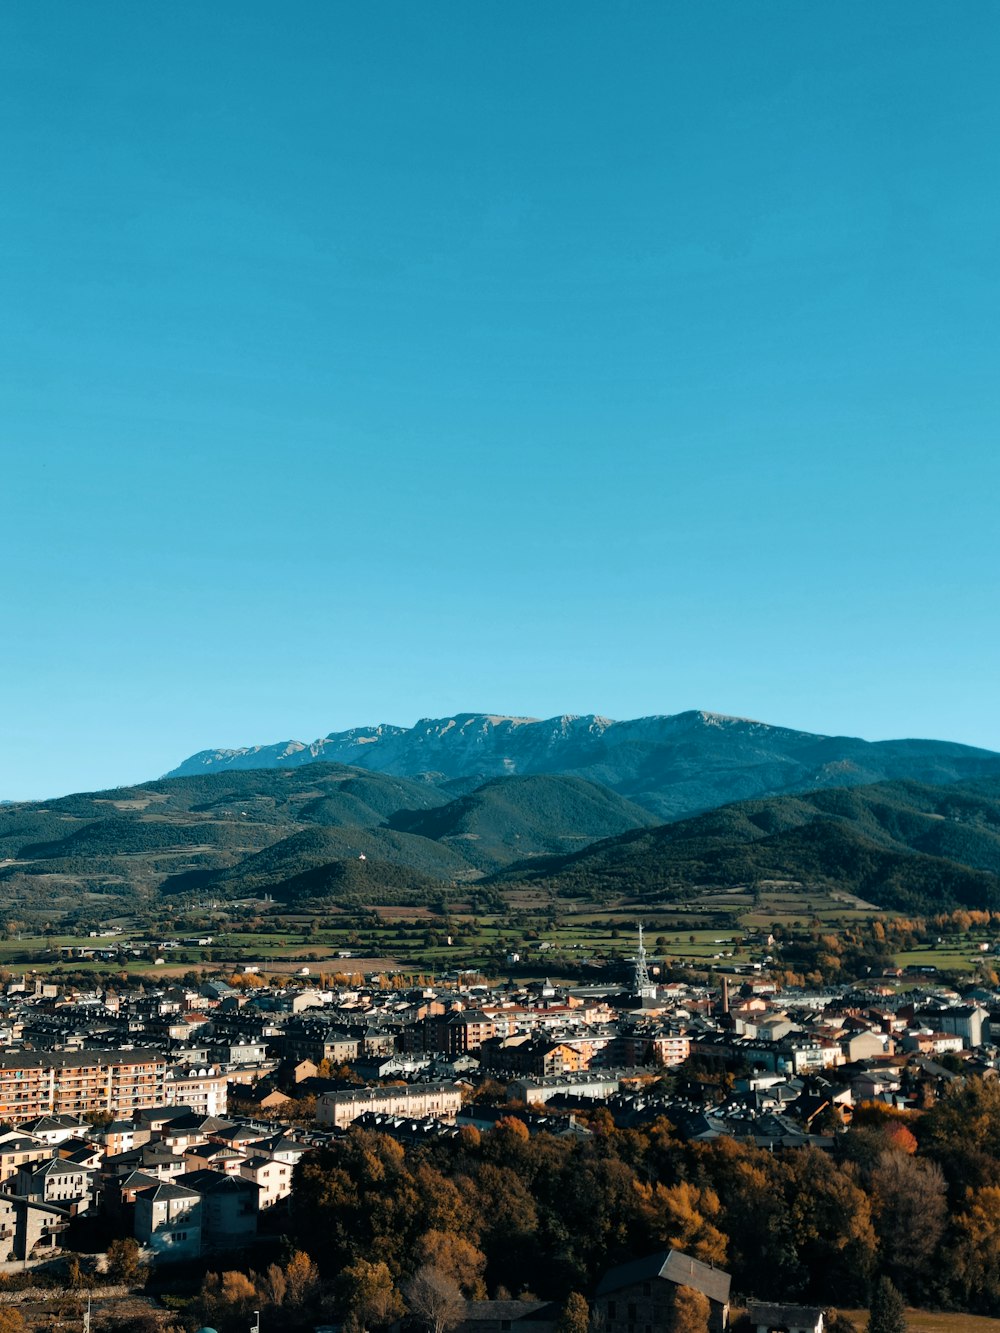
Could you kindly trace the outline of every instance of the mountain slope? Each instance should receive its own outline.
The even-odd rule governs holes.
[[[535,775],[494,779],[449,804],[422,811],[401,810],[388,821],[392,828],[422,835],[454,848],[469,862],[484,870],[493,870],[526,857],[575,850],[590,842],[656,823],[655,818],[643,808],[594,783],[575,777]]]
[[[0,886],[15,884],[22,900],[41,905],[47,896],[98,893],[103,907],[108,893],[127,899],[137,891],[195,889],[300,830],[342,827],[354,831],[330,842],[324,859],[384,851],[381,839],[371,834],[383,826],[387,815],[402,807],[421,810],[451,799],[432,785],[330,764],[317,764],[312,767],[233,772],[151,782],[142,786],[76,794],[50,801],[9,805],[0,809]],[[467,877],[473,870],[452,852],[426,840],[394,834],[386,861],[409,860],[440,878]],[[300,865],[280,871],[283,876],[304,868]]]
[[[602,899],[624,895],[651,900],[684,899],[699,887],[743,885],[763,878],[837,887],[885,907],[928,911],[953,905],[1000,908],[1000,778],[942,787],[906,782],[738,803],[699,817],[606,840],[576,854],[512,866],[502,875],[503,880],[541,880],[561,894],[584,894]]]
[[[425,878],[443,882],[470,877],[470,865],[453,850],[428,838],[388,829],[345,825],[337,827],[314,827],[301,830],[227,869],[217,872],[203,882],[203,886],[216,891],[231,886],[242,894],[267,889],[296,875],[342,860],[358,861],[362,857],[393,864],[413,871]]]
[[[433,775],[435,782],[509,775],[552,773],[581,777],[606,786],[665,819],[676,819],[739,799],[826,787],[862,785],[884,780],[906,779],[937,784],[1000,773],[1000,755],[973,747],[935,740],[864,741],[856,738],[823,736],[716,714],[696,711],[617,722],[593,715],[559,717],[545,720],[463,713],[452,718],[422,720],[413,727],[379,726],[334,733],[308,746],[295,742],[233,750],[203,751],[183,762],[170,776],[231,772],[259,768],[292,768],[322,760],[400,776]]]

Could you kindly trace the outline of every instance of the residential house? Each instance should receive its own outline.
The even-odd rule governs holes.
[[[723,1333],[728,1326],[731,1278],[728,1273],[697,1260],[677,1250],[659,1253],[618,1266],[605,1274],[598,1285],[593,1305],[607,1333],[653,1333],[670,1326],[676,1288],[688,1287],[700,1292],[709,1300],[709,1333]]]
[[[58,1158],[46,1161],[27,1163],[19,1168],[13,1180],[7,1187],[14,1195],[36,1202],[55,1205],[74,1215],[88,1211],[94,1204],[98,1190],[98,1174],[96,1170]]]
[[[389,1086],[322,1093],[317,1099],[316,1118],[318,1124],[339,1127],[345,1126],[366,1112],[373,1111],[385,1114],[412,1117],[432,1116],[452,1120],[462,1103],[462,1090],[458,1085],[450,1083],[419,1083],[400,1087]]]
[[[211,1170],[200,1170],[179,1176],[177,1183],[186,1189],[196,1192],[201,1198],[202,1248],[204,1252],[233,1248],[252,1240],[256,1235],[260,1192],[257,1184],[240,1175],[230,1175]]]
[[[201,1251],[201,1223],[202,1197],[198,1191],[175,1183],[161,1182],[152,1187],[139,1190],[135,1195],[134,1236],[139,1243],[150,1248],[156,1256],[177,1259],[197,1257]]]
[[[465,1302],[464,1313],[455,1333],[555,1333],[560,1317],[560,1308],[557,1303],[540,1301],[506,1300],[470,1300]]]
[[[750,1323],[757,1333],[824,1333],[824,1311],[817,1307],[769,1303],[747,1300],[747,1311]]]
[[[257,1185],[259,1189],[259,1209],[264,1211],[291,1194],[293,1166],[288,1163],[264,1156],[251,1156],[242,1160],[237,1169],[240,1175]]]
[[[9,1262],[27,1262],[51,1257],[60,1252],[63,1234],[69,1225],[69,1213],[63,1208],[7,1194],[0,1193],[0,1259]]]
[[[0,1136],[0,1184],[12,1178],[20,1167],[26,1164],[50,1159],[54,1154],[55,1149],[49,1144],[29,1134],[14,1129]]]

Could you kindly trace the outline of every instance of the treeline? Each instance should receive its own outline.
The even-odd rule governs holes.
[[[574,1290],[590,1295],[605,1268],[671,1245],[732,1272],[735,1292],[775,1300],[865,1306],[878,1279],[888,1275],[909,1301],[991,1312],[1000,1300],[1000,1086],[971,1079],[922,1115],[906,1121],[877,1107],[862,1112],[831,1154],[807,1148],[774,1154],[726,1137],[706,1144],[683,1142],[664,1119],[643,1130],[616,1130],[606,1112],[595,1113],[591,1137],[529,1136],[522,1122],[508,1118],[484,1136],[469,1127],[452,1139],[405,1149],[389,1137],[353,1130],[340,1143],[310,1155],[296,1169],[292,1223],[297,1242],[329,1277],[361,1265],[378,1265],[386,1308],[394,1307],[394,1293],[418,1270],[431,1265],[471,1297],[523,1294],[561,1300]]]

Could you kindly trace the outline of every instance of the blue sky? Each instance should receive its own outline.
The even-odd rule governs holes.
[[[998,590],[1000,171],[999,9],[991,3],[590,3],[235,3],[146,5],[49,0],[0,12],[0,449],[2,453],[0,798],[43,796],[156,776],[200,747],[312,737],[353,725],[475,710],[632,716],[701,707],[829,733],[941,736],[1000,749]]]

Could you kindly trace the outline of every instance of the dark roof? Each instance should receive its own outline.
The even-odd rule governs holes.
[[[145,1199],[154,1202],[167,1200],[190,1199],[198,1197],[198,1191],[165,1181],[149,1188],[138,1191],[136,1197]]]
[[[93,1050],[73,1052],[5,1052],[0,1060],[0,1069],[60,1068],[85,1068],[97,1066],[143,1064],[165,1064],[165,1055],[159,1051],[147,1049],[136,1049],[131,1051],[115,1050]]]
[[[660,1278],[700,1291],[710,1300],[720,1304],[728,1304],[732,1276],[728,1273],[701,1262],[675,1249],[654,1254],[613,1268],[604,1275],[597,1288],[597,1295],[606,1295],[642,1282]]]
[[[507,1320],[514,1322],[529,1320],[538,1320],[555,1319],[559,1317],[560,1309],[557,1303],[541,1301],[503,1300],[467,1300],[463,1317],[464,1323]]]
[[[136,1170],[118,1179],[118,1187],[122,1190],[155,1187],[159,1182],[157,1177],[141,1171]]]
[[[226,1174],[208,1169],[185,1173],[178,1177],[177,1183],[202,1195],[210,1194],[241,1193],[258,1195],[260,1186],[242,1176]]]
[[[207,1134],[220,1132],[231,1127],[233,1122],[219,1117],[189,1113],[185,1113],[170,1119],[164,1127],[164,1134],[183,1134],[193,1132],[198,1132]]]

